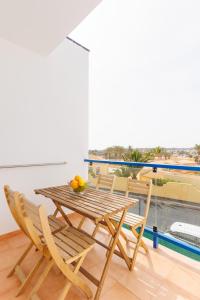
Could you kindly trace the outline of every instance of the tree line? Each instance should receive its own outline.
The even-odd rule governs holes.
[[[165,148],[158,146],[154,148],[146,149],[135,149],[130,146],[126,148],[122,146],[113,146],[100,151],[98,150],[92,150],[91,149],[90,154],[97,155],[99,155],[106,159],[113,160],[118,160],[134,162],[150,162],[155,160],[156,159],[162,159],[160,158],[170,159],[171,155],[171,153]],[[120,169],[115,170],[115,175],[123,177],[128,177],[130,176],[135,179],[138,173],[141,169],[141,167],[126,166],[122,166],[118,168]],[[194,158],[195,162],[200,163],[200,144],[196,144],[194,148]],[[182,151],[181,151],[183,155],[186,152]]]
[[[171,154],[165,148],[158,146],[152,149],[143,150],[139,149],[135,149],[130,146],[126,148],[122,146],[113,146],[107,148],[103,150],[90,150],[90,152],[88,153],[95,155],[99,155],[106,159],[120,160],[139,161],[147,162],[156,158],[160,158],[164,157],[165,159],[170,158]]]

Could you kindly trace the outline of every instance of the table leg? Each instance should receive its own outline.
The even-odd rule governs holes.
[[[111,220],[110,222],[109,217],[105,217],[105,221],[110,232],[113,237],[113,242],[110,250],[108,254],[106,262],[102,273],[98,288],[96,292],[94,300],[98,300],[99,299],[102,288],[107,274],[109,266],[111,262],[112,256],[114,252],[116,246],[117,244],[119,248],[121,252],[121,250],[120,248],[123,248],[120,242],[119,246],[118,244],[118,240],[121,229],[122,226],[127,212],[127,209],[125,209],[122,214],[121,220],[120,220],[118,228],[115,230],[112,225]]]
[[[131,261],[130,256],[129,258],[125,250],[124,249],[124,248],[119,239],[118,238],[117,245],[122,255],[122,256],[124,259],[130,271],[131,269]],[[109,219],[109,222],[108,227],[110,232],[112,236],[112,238],[115,237],[115,231],[116,233],[119,229],[117,226],[114,230],[112,222]],[[123,222],[120,228],[120,232],[119,236],[120,235],[122,231],[122,228]],[[112,246],[112,241],[111,244]]]
[[[54,217],[56,217],[59,211],[57,208],[56,209],[53,214]]]
[[[73,226],[73,225],[65,213],[62,208],[57,202],[53,201],[56,207],[56,211],[57,209],[61,214],[65,221],[71,226]]]

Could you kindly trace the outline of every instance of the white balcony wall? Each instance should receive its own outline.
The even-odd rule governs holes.
[[[48,57],[43,57],[1,39],[0,44],[0,137],[1,141],[0,148],[0,165],[13,164],[22,164],[67,161],[67,165],[8,169],[0,169],[0,215],[0,235],[18,229],[11,216],[3,192],[3,184],[9,184],[12,189],[21,191],[32,201],[38,204],[45,203],[50,211],[52,207],[50,201],[34,194],[33,189],[41,187],[65,184],[72,176],[79,174],[83,176],[87,176],[86,167],[83,162],[88,150],[88,51],[66,39]]]

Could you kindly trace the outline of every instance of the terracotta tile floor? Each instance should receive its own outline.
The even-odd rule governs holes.
[[[158,250],[153,250],[151,241],[146,240],[150,250],[150,254],[148,256],[141,250],[137,258],[136,267],[131,273],[127,268],[123,260],[114,255],[110,269],[101,296],[102,300],[120,299],[127,300],[139,299],[144,300],[154,299],[161,300],[182,300],[187,299],[196,300],[200,299],[200,263],[187,258],[164,247],[160,246]],[[17,299],[22,300],[27,299],[28,290],[21,296],[15,299],[15,294],[20,283],[14,274],[11,278],[6,278],[6,276],[16,260],[26,246],[28,242],[27,238],[22,234],[18,235],[8,239],[0,240],[0,299],[5,300]],[[60,272],[55,267],[51,272],[40,290],[39,295],[41,299],[52,300],[56,300],[65,280]],[[83,265],[92,273],[100,276],[105,258],[105,250],[98,246],[97,246],[89,253]],[[29,270],[38,257],[39,253],[33,251],[24,262],[22,266],[25,272]],[[68,294],[67,299],[72,300],[85,299],[79,290],[73,287]],[[97,237],[103,241],[108,241],[108,235],[103,229],[98,233]],[[92,232],[93,228],[93,224],[89,221],[84,224],[84,229]],[[79,220],[79,215],[70,215],[71,220],[75,225]],[[88,282],[94,292],[95,292],[95,286]],[[32,285],[35,280],[33,279]]]

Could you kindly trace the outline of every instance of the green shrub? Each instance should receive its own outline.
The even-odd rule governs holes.
[[[175,182],[175,181],[171,179],[157,178],[153,178],[152,181],[153,185],[162,186],[168,183],[169,182]]]

